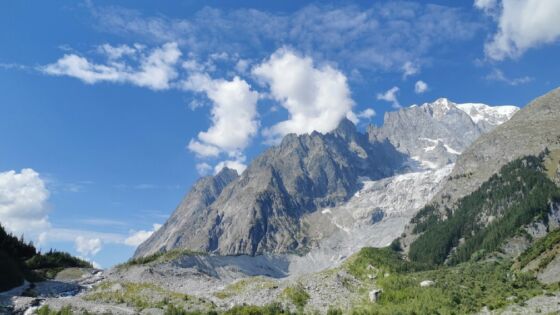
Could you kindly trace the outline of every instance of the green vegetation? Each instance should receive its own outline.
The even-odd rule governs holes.
[[[213,295],[221,299],[225,299],[239,294],[243,292],[248,286],[252,285],[256,286],[260,289],[271,289],[277,287],[277,284],[273,281],[267,279],[263,277],[251,277],[253,278],[242,279],[230,284],[220,291],[214,293]]]
[[[301,312],[307,303],[310,298],[309,294],[307,292],[304,287],[300,284],[297,285],[288,287],[283,290],[282,295],[286,297],[289,301],[297,307],[300,312]]]
[[[51,308],[47,305],[39,308],[36,312],[37,315],[73,315],[74,313],[69,306],[62,307],[60,310],[56,310],[50,309]],[[88,311],[83,311],[81,314],[85,315],[90,313],[86,312]]]
[[[294,315],[294,314],[283,308],[280,304],[276,303],[271,304],[260,307],[258,306],[246,306],[248,305],[240,306],[236,306],[222,313],[224,315],[275,315],[279,314],[290,315]]]
[[[6,232],[4,228],[0,224],[0,271],[0,291],[7,290],[22,284],[25,279],[32,282],[54,277],[57,272],[67,267],[84,267],[91,268],[92,266],[87,262],[62,252],[53,251],[43,254],[37,251],[32,242],[27,243],[23,237],[18,238],[11,234]]]
[[[556,245],[560,243],[560,229],[557,229],[551,232],[550,232],[544,237],[534,242],[534,244],[530,247],[518,257],[518,266],[521,270],[524,267],[543,253],[552,250]]]
[[[142,265],[158,263],[163,263],[171,261],[184,256],[207,255],[206,253],[189,250],[181,249],[176,249],[164,252],[160,252],[147,256],[143,257],[133,258],[126,262],[117,266],[117,268],[123,268],[136,265]]]
[[[6,232],[4,228],[0,225],[0,271],[0,291],[4,291],[22,284],[29,272],[26,267],[24,261],[32,257],[38,253],[32,243],[26,243],[22,236],[20,239]]]
[[[26,261],[26,264],[28,268],[33,270],[43,277],[49,279],[55,278],[57,274],[66,268],[93,268],[93,266],[88,262],[64,252],[50,250],[50,251],[44,254],[36,255]]]
[[[204,299],[167,290],[154,284],[146,283],[117,283],[107,281],[99,285],[92,291],[86,294],[83,298],[89,301],[96,301],[108,303],[125,304],[140,310],[147,308],[159,308],[163,309],[171,305],[175,307],[181,307],[189,309],[203,309],[201,310],[212,309],[215,307],[213,303]]]
[[[217,314],[226,315],[280,315],[278,314],[287,315],[295,315],[282,307],[278,302],[264,306],[252,306],[248,305],[236,306],[226,311],[218,313],[219,312],[213,310],[201,311],[186,311],[184,308],[170,304],[165,307],[164,314],[167,315],[219,315]],[[51,309],[47,306],[43,306],[37,310],[37,315],[86,315],[91,314],[84,310],[83,310],[78,313],[72,311],[70,307],[66,306],[59,310],[55,310]],[[334,315],[341,315],[342,312],[338,313],[328,313]]]
[[[558,171],[560,168],[560,149],[549,151],[548,152],[548,148],[546,151],[545,149],[546,157],[544,160],[544,165],[546,172],[546,173],[549,178],[554,180],[558,175]]]
[[[439,218],[436,208],[429,206],[420,211],[413,221],[418,224],[416,232],[424,232],[410,247],[409,256],[411,260],[427,264],[438,265],[447,262],[452,265],[482,257],[487,253],[494,252],[508,239],[520,232],[520,228],[536,220],[547,220],[550,201],[560,201],[560,190],[544,173],[543,163],[544,155],[538,157],[530,156],[518,159],[504,166],[499,173],[494,175],[477,190],[459,201],[457,209],[453,213],[447,212],[447,220],[443,221]]]
[[[428,269],[428,265],[408,261],[404,260],[400,254],[389,248],[371,248],[367,247],[362,249],[348,260],[345,265],[349,273],[360,280],[368,279],[370,275],[377,272],[383,274],[387,272],[401,272],[399,273],[424,270]]]
[[[464,263],[454,266],[443,266],[436,269],[426,270],[426,265],[416,265],[403,259],[396,253],[391,254],[389,247],[380,249],[364,249],[346,266],[349,272],[361,278],[369,271],[366,266],[374,266],[383,272],[379,273],[375,281],[376,286],[383,290],[377,303],[364,302],[363,305],[352,310],[351,314],[464,314],[480,311],[485,305],[490,309],[496,309],[511,303],[521,302],[536,295],[543,293],[543,287],[535,278],[528,274],[512,271],[511,262],[507,260],[488,262],[474,262]],[[435,285],[428,287],[420,287],[420,282],[425,280],[434,281]],[[386,276],[385,271],[393,271]]]

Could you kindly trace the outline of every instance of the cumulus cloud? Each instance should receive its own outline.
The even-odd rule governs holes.
[[[223,152],[227,153],[232,156],[238,154],[249,144],[252,137],[256,134],[259,125],[256,106],[259,96],[257,92],[253,91],[248,83],[236,76],[232,80],[216,79],[211,79],[207,73],[195,73],[182,83],[184,89],[205,94],[212,103],[211,116],[212,124],[209,129],[198,134],[198,140],[192,139],[187,147],[201,157],[216,156]]]
[[[19,173],[12,170],[0,173],[0,223],[16,235],[23,234],[34,236],[42,231],[49,228],[47,199],[48,201],[49,193],[44,182],[36,171],[29,169],[22,169]]]
[[[350,92],[346,77],[339,71],[328,65],[316,67],[310,57],[304,57],[287,48],[281,48],[271,55],[269,59],[254,68],[252,72],[257,78],[265,82],[270,88],[270,96],[289,112],[289,119],[278,123],[270,128],[265,129],[264,134],[267,138],[273,141],[289,133],[301,134],[316,131],[324,133],[335,129],[340,121],[350,112],[354,104],[350,96]]]
[[[87,238],[83,236],[77,236],[75,239],[75,245],[76,251],[80,254],[84,256],[93,256],[97,254],[102,248],[102,243],[101,239],[97,238]]]
[[[146,87],[155,90],[162,90],[170,88],[171,82],[178,76],[175,66],[182,54],[178,48],[177,43],[171,42],[154,49],[147,54],[143,53],[141,49],[137,47],[121,46],[114,47],[107,44],[101,46],[100,50],[105,54],[108,59],[106,63],[96,63],[91,61],[84,57],[74,54],[66,54],[54,63],[39,67],[42,72],[49,75],[74,77],[86,83],[91,84],[102,82],[109,82],[128,83],[142,87]],[[132,56],[132,58],[124,59],[123,56]],[[132,62],[137,63],[132,66]]]
[[[415,83],[415,93],[420,94],[421,94],[427,91],[428,89],[428,84],[421,80],[420,80]]]
[[[377,95],[377,99],[380,100],[386,101],[392,103],[392,107],[396,109],[401,108],[401,106],[398,100],[396,95],[399,90],[399,88],[395,86],[383,93],[378,93]]]
[[[125,239],[124,244],[128,245],[129,246],[136,247],[142,243],[146,240],[156,231],[160,229],[162,225],[160,224],[153,224],[152,230],[141,230],[133,232],[129,237]]]
[[[488,57],[495,60],[502,60],[506,58],[515,58],[520,56],[529,49],[535,47],[556,42],[560,39],[560,1],[556,0],[527,0],[523,1],[515,0],[476,0],[474,5],[495,19],[498,25],[498,30],[489,41],[485,44],[485,52]]]
[[[488,80],[502,82],[509,85],[514,86],[525,84],[530,82],[534,79],[528,76],[527,76],[515,78],[510,78],[503,73],[504,72],[499,69],[493,69],[485,78]]]

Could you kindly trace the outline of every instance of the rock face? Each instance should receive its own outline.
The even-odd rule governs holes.
[[[435,198],[435,202],[450,204],[475,190],[493,174],[498,172],[500,167],[517,158],[527,155],[537,155],[547,148],[551,150],[560,148],[560,87],[534,100],[516,113],[511,119],[496,128],[491,132],[481,136],[458,158],[451,175],[452,180],[446,180],[442,190]]]
[[[420,106],[413,106],[403,110],[385,113],[383,127],[377,128],[372,126],[369,130],[370,135],[377,139],[387,138],[401,152],[405,153],[424,167],[435,169],[455,161],[460,154],[475,140],[482,134],[493,129],[498,125],[509,119],[518,108],[514,106],[499,106],[493,107],[482,104],[456,104],[443,97],[432,103],[426,103]]]
[[[236,171],[228,168],[223,168],[217,175],[204,177],[198,180],[165,224],[148,239],[138,246],[136,253],[141,256],[154,253],[154,248],[160,249],[185,248],[204,248],[208,243],[208,236],[197,233],[198,230],[203,229],[210,223],[209,220],[208,206],[212,204],[218,197],[226,186],[239,177]]]
[[[336,130],[326,134],[315,132],[309,135],[287,135],[279,146],[272,147],[254,160],[243,174],[237,178],[230,170],[223,171],[215,177],[208,177],[200,180],[164,226],[137,249],[135,256],[143,256],[160,251],[175,248],[184,248],[221,254],[250,254],[294,252],[306,247],[305,229],[300,220],[303,215],[324,206],[331,206],[346,200],[362,186],[358,179],[362,177],[377,179],[392,175],[405,159],[404,155],[395,150],[389,142],[370,142],[367,135],[359,133],[350,121],[344,119]]]
[[[415,172],[431,169],[438,169],[454,161],[457,155],[487,129],[480,127],[481,123],[491,124],[486,117],[476,122],[464,111],[445,98],[435,102],[386,114],[383,128],[370,127],[365,134],[358,132],[353,124],[346,119],[342,120],[338,128],[326,134],[316,132],[299,136],[292,134],[286,136],[278,146],[272,147],[253,160],[245,172],[239,176],[233,171],[225,169],[214,177],[206,177],[199,180],[164,226],[137,248],[135,258],[176,248],[181,248],[224,255],[237,254],[257,255],[268,253],[278,254],[307,252],[313,244],[319,243],[317,237],[328,237],[336,228],[330,223],[322,229],[319,222],[311,220],[319,210],[338,206],[346,202],[364,186],[364,180],[374,181],[392,176],[399,172],[409,171],[411,160]],[[384,209],[372,207],[364,210],[372,224],[382,221],[387,213]],[[439,180],[425,188],[429,192],[437,186]]]

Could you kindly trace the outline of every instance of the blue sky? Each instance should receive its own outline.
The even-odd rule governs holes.
[[[479,102],[495,105],[511,104],[520,106],[559,85],[560,8],[555,0],[531,0],[522,5],[513,0],[481,0],[473,1],[329,1],[315,2],[293,1],[221,1],[111,2],[107,1],[3,2],[0,6],[0,139],[0,222],[16,233],[24,233],[45,248],[58,247],[107,267],[130,258],[135,244],[165,220],[200,174],[211,174],[224,163],[239,169],[288,132],[329,131],[344,116],[352,118],[362,130],[368,123],[381,124],[384,112],[445,97],[457,102]]]

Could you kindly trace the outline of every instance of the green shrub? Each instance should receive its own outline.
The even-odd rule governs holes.
[[[175,259],[179,258],[183,256],[206,255],[208,255],[204,252],[200,252],[184,249],[176,249],[164,252],[160,252],[150,255],[143,257],[139,257],[131,259],[125,263],[117,266],[121,268],[130,266],[139,265],[144,265],[154,263],[161,263],[171,261]]]
[[[411,272],[429,269],[429,266],[420,263],[405,261],[401,255],[390,248],[373,248],[367,247],[362,249],[347,261],[345,266],[350,274],[360,279],[365,279],[376,270],[379,270],[385,272]]]
[[[65,306],[60,309],[61,310],[56,310],[50,309],[49,305],[47,305],[40,307],[36,312],[36,314],[41,315],[72,315],[74,314],[70,306]],[[87,312],[85,312],[81,314],[87,314]]]
[[[305,289],[301,284],[296,284],[298,285],[287,287],[283,290],[283,295],[299,309],[302,310],[305,306],[310,298],[310,296]]]
[[[388,276],[377,279],[376,283],[383,291],[377,303],[367,303],[352,310],[351,314],[466,314],[478,312],[486,305],[490,310],[500,308],[510,303],[518,302],[543,293],[543,288],[535,278],[527,274],[521,273],[515,273],[511,271],[511,262],[466,263],[451,267],[443,267],[437,270],[403,273],[394,273]],[[420,281],[431,280],[436,283],[430,287],[420,287]],[[516,297],[514,301],[507,300],[512,296]]]
[[[270,315],[285,314],[290,315],[291,313],[284,309],[279,303],[273,303],[268,305],[262,306],[251,306],[247,305],[239,306],[235,306],[222,314],[226,315]]]

